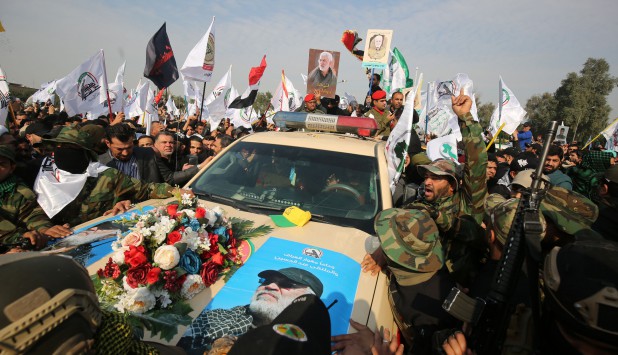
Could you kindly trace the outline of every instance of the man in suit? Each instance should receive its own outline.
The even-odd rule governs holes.
[[[141,180],[145,182],[158,183],[164,182],[160,172],[155,161],[155,151],[151,148],[134,146],[135,135],[133,130],[127,124],[118,124],[106,128],[106,138],[105,142],[110,151],[99,156],[99,162],[107,166],[118,170],[128,176]]]

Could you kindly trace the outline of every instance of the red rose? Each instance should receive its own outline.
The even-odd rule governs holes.
[[[202,270],[200,274],[204,283],[206,287],[208,287],[215,283],[218,278],[219,274],[219,267],[215,264],[212,262],[207,262],[202,265]]]
[[[125,263],[129,264],[132,268],[144,264],[148,261],[145,252],[145,248],[142,246],[137,247],[133,246],[129,246],[129,250],[124,252],[125,258]]]
[[[182,238],[182,236],[180,232],[175,230],[175,231],[172,232],[168,234],[167,239],[167,244],[169,245],[173,245],[177,242],[179,242]]]
[[[208,234],[210,242],[211,248],[215,248],[217,247],[216,243],[217,244],[219,236],[217,234],[209,232]]]
[[[226,231],[228,231],[228,234],[231,239],[233,236],[233,230],[234,229],[230,228]]]
[[[232,248],[236,247],[237,243],[237,240],[233,237],[230,234],[230,237],[228,241],[228,247]]]
[[[196,219],[205,218],[206,211],[205,209],[201,207],[197,207],[195,211],[195,217]]]
[[[224,259],[223,254],[219,252],[215,254],[211,257],[212,264],[213,263],[217,265],[223,265]]]
[[[127,284],[133,288],[139,287],[139,285],[143,285],[147,284],[147,277],[152,267],[148,264],[143,265],[132,268],[129,269],[126,274],[127,276]]]
[[[146,277],[146,280],[149,285],[151,285],[159,281],[160,274],[162,270],[160,268],[156,267],[150,269]]]
[[[175,218],[177,214],[177,211],[179,206],[176,204],[172,204],[167,206],[167,212],[170,217]]]

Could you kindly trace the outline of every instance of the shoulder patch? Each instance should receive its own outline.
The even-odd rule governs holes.
[[[308,339],[305,332],[299,327],[295,325],[291,324],[273,324],[273,329],[276,333],[280,335],[288,338],[295,341],[302,342],[306,342]]]

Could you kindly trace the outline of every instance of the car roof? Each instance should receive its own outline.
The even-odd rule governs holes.
[[[375,156],[376,152],[376,147],[385,143],[381,141],[376,141],[369,139],[360,138],[356,136],[321,132],[263,132],[247,135],[240,140],[244,142],[261,143],[266,143],[275,145],[292,146],[331,151],[337,151],[345,153],[369,156]]]

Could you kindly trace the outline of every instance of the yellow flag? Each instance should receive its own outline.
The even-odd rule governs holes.
[[[3,27],[1,21],[0,23],[0,32],[5,32],[5,29]]]

